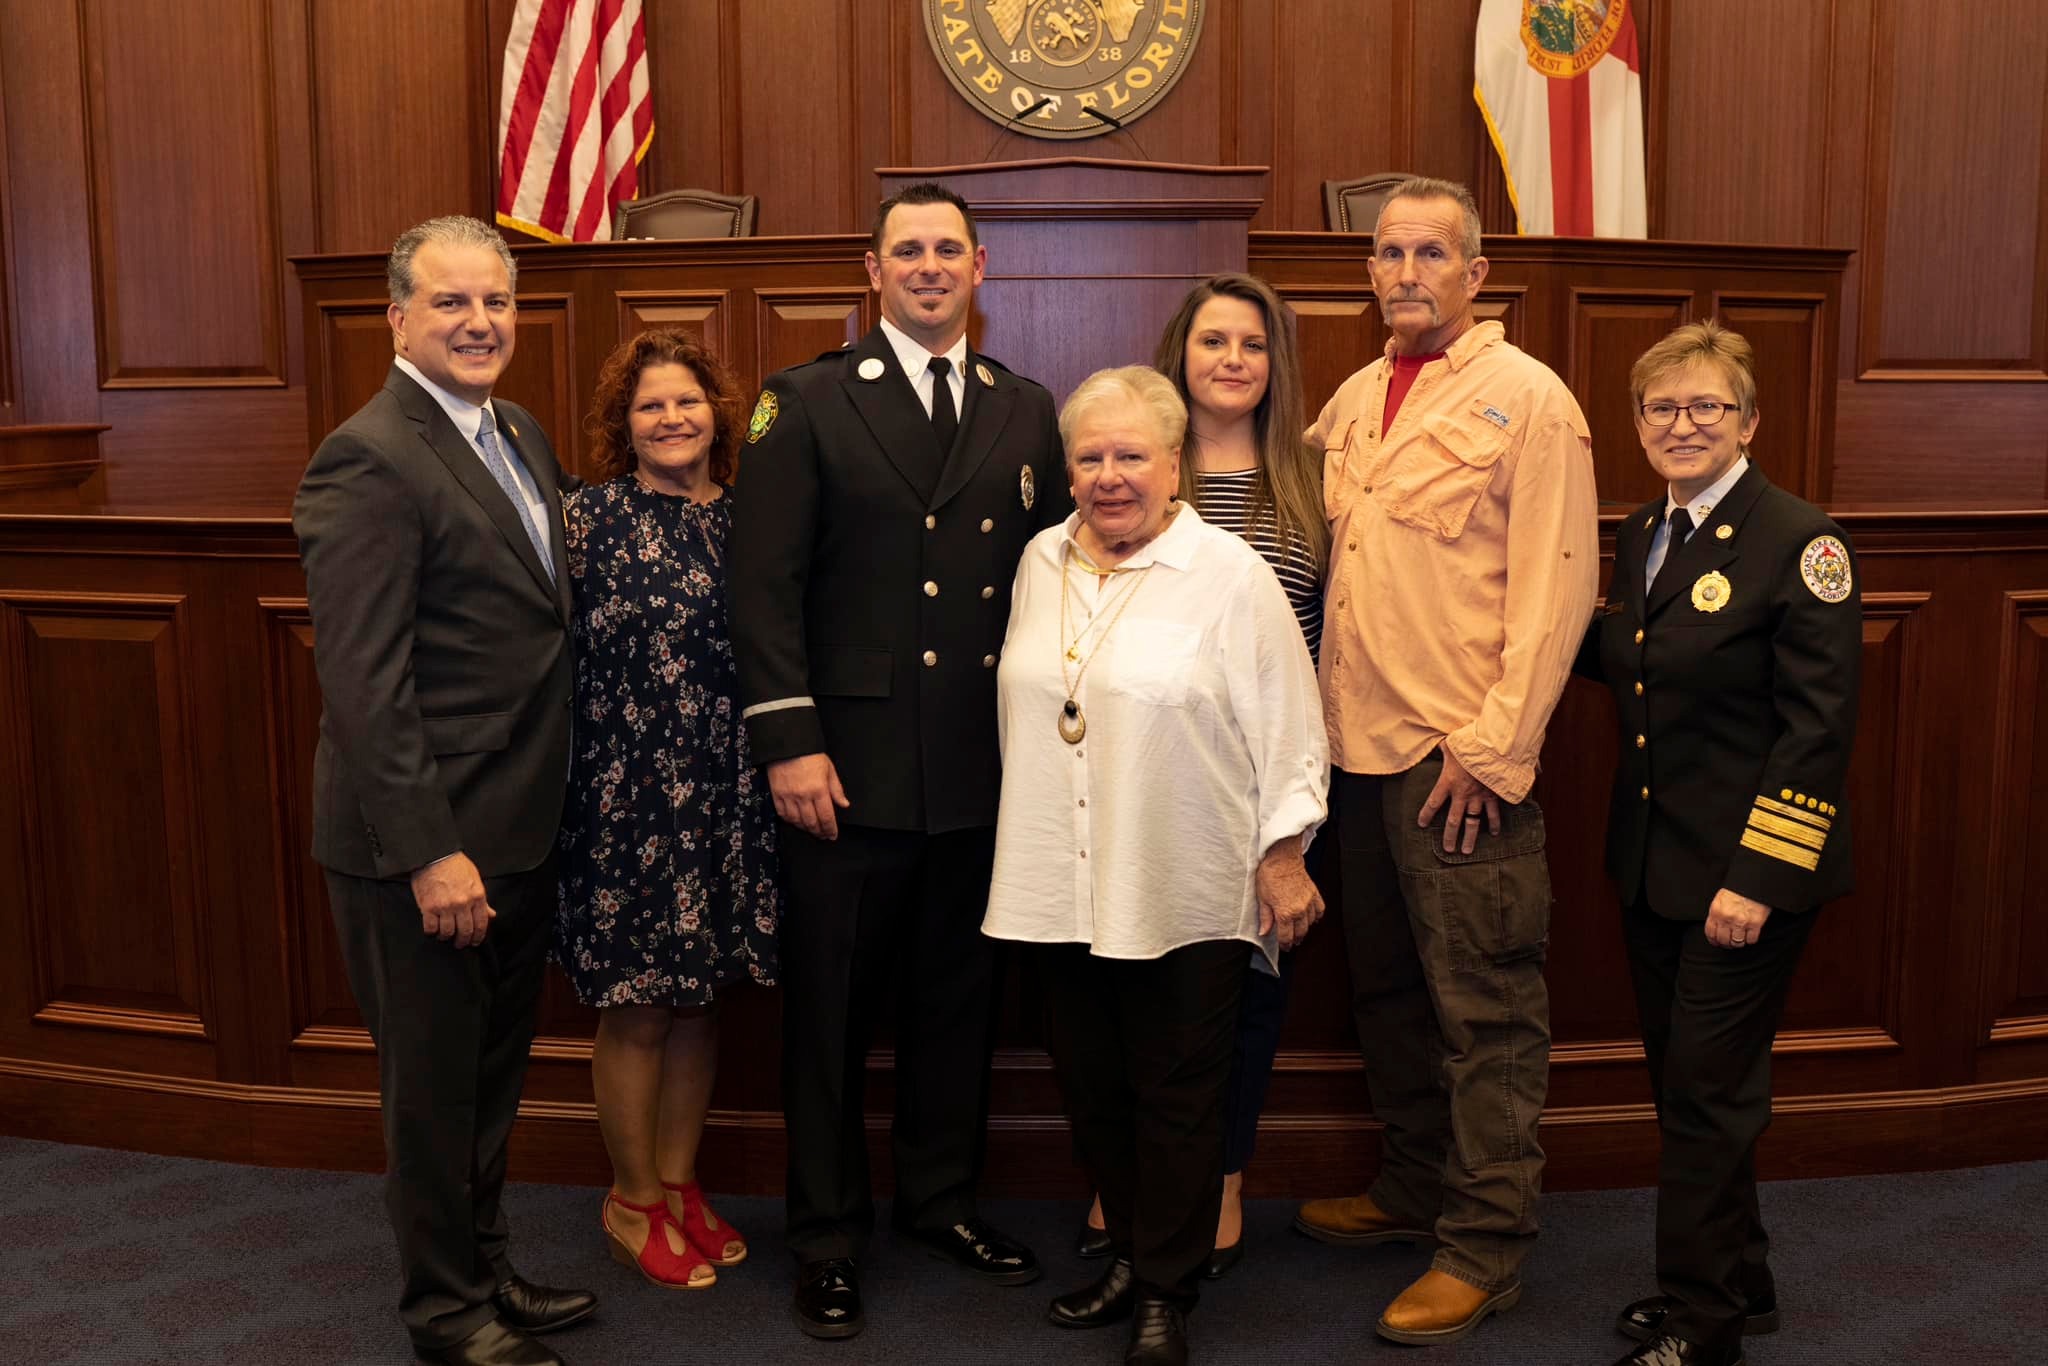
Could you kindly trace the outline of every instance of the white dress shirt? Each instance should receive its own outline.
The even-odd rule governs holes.
[[[1151,959],[1190,943],[1237,939],[1260,949],[1264,966],[1277,971],[1277,936],[1259,936],[1255,872],[1268,847],[1315,831],[1327,814],[1328,756],[1316,677],[1294,613],[1271,567],[1243,540],[1204,521],[1185,503],[1165,531],[1126,562],[1126,572],[1097,579],[1075,541],[1079,514],[1033,538],[1014,578],[1012,611],[998,675],[1003,771],[994,871],[983,933],[1002,940],[1087,943],[1100,958]],[[1067,694],[1061,657],[1076,632],[1087,668],[1075,695],[1088,727],[1080,744],[1067,744],[1056,729]],[[1062,555],[1071,547],[1066,635],[1061,639]]]
[[[934,380],[927,367],[935,355],[884,317],[880,326],[929,418],[932,410]],[[941,353],[952,363],[947,379],[952,392],[956,417],[964,413],[966,337],[964,331],[948,351]]]
[[[1703,527],[1715,506],[1722,501],[1750,466],[1745,455],[1738,455],[1731,467],[1711,486],[1686,505],[1692,520],[1695,534]],[[1667,485],[1667,499],[1663,516],[1653,531],[1645,562],[1645,586],[1652,586],[1670,549],[1670,513],[1680,505]]]
[[[472,404],[437,385],[429,379],[408,359],[396,355],[393,362],[437,401],[488,471],[479,441],[484,406]],[[513,448],[513,444],[503,433],[503,424],[492,407],[493,427],[499,434],[499,446],[533,525],[553,542],[545,503],[523,461]]]

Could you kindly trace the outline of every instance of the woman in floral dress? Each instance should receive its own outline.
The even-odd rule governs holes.
[[[772,811],[741,725],[728,627],[725,557],[740,430],[733,376],[696,339],[677,331],[656,329],[621,344],[605,361],[589,419],[592,483],[565,498],[576,665],[574,760],[564,824],[556,954],[579,998],[601,1012],[593,1053],[593,1082],[600,1127],[615,1173],[601,1219],[615,1256],[663,1287],[700,1289],[747,1255],[744,1241],[706,1206],[694,1169],[718,1059],[716,1003],[739,982],[772,983],[778,910]]]

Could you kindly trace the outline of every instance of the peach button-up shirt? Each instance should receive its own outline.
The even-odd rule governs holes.
[[[1544,733],[1593,610],[1597,587],[1597,515],[1589,430],[1575,399],[1551,370],[1506,341],[1500,323],[1487,320],[1463,333],[1417,377],[1389,429],[1381,430],[1393,351],[1347,379],[1305,435],[1325,450],[1325,500],[1333,538],[1320,676],[1332,764],[1365,775],[1402,773],[1441,744],[1480,781],[1510,803],[1526,799],[1535,777]]]

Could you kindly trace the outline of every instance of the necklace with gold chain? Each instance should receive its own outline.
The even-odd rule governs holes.
[[[1059,640],[1068,641],[1062,650],[1060,664],[1066,696],[1057,721],[1058,733],[1070,745],[1078,745],[1086,734],[1086,717],[1076,698],[1080,683],[1089,665],[1099,652],[1152,567],[1149,563],[1136,571],[1132,584],[1117,600],[1114,610],[1096,638],[1095,648],[1084,657],[1079,652],[1081,641],[1101,618],[1099,611],[1068,640],[1070,569],[1073,548],[1070,542],[1062,552],[1062,590]],[[1101,569],[1084,562],[1080,567],[1099,578],[1130,571],[1121,568]],[[1078,661],[1080,667],[1069,676],[1069,665]]]

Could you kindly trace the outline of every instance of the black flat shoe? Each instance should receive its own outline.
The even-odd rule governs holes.
[[[569,1326],[591,1316],[598,1298],[590,1291],[539,1286],[515,1274],[497,1287],[493,1297],[501,1321],[514,1329],[530,1334],[549,1333]]]
[[[905,1229],[905,1233],[925,1246],[934,1256],[950,1261],[994,1284],[1019,1285],[1036,1281],[1043,1272],[1030,1249],[1010,1238],[979,1217],[939,1229]]]
[[[1094,1259],[1109,1256],[1114,1248],[1106,1228],[1098,1229],[1087,1223],[1085,1219],[1077,1235],[1074,1250],[1076,1256],[1085,1259]]]
[[[1729,1345],[1717,1348],[1705,1347],[1665,1333],[1639,1346],[1616,1361],[1612,1366],[1746,1366],[1738,1338],[1733,1339]]]
[[[1239,1241],[1227,1247],[1214,1248],[1202,1269],[1203,1278],[1211,1281],[1220,1280],[1239,1264],[1243,1257],[1244,1244],[1241,1236]]]
[[[1626,1306],[1616,1322],[1617,1331],[1626,1337],[1644,1343],[1660,1335],[1672,1305],[1671,1297],[1659,1294],[1639,1299]],[[1782,1323],[1774,1292],[1749,1300],[1742,1328],[1743,1336],[1766,1335],[1777,1331]]]
[[[1151,1292],[1140,1292],[1136,1298],[1132,1337],[1125,1356],[1126,1366],[1185,1366],[1189,1360],[1184,1311],[1173,1303]]]
[[[527,1334],[494,1318],[457,1343],[438,1349],[414,1348],[418,1360],[447,1366],[566,1366],[560,1356]]]
[[[822,1339],[844,1339],[857,1335],[864,1326],[857,1271],[852,1261],[843,1257],[804,1264],[800,1269],[793,1304],[793,1312],[800,1329],[810,1337]]]
[[[1055,1326],[1073,1329],[1087,1329],[1108,1326],[1131,1315],[1135,1298],[1135,1279],[1132,1261],[1117,1257],[1097,1281],[1080,1289],[1054,1298],[1050,1304],[1047,1317]]]

